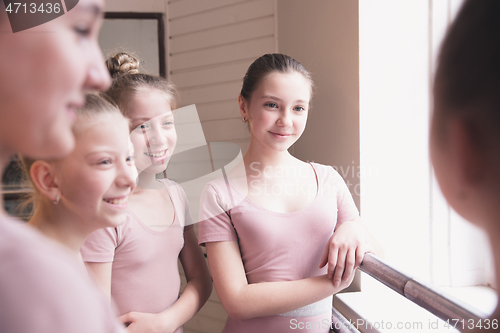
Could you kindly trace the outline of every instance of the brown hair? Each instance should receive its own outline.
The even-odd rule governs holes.
[[[73,133],[76,135],[80,130],[82,125],[82,119],[96,117],[105,114],[113,113],[121,115],[120,110],[105,97],[101,94],[92,92],[85,95],[85,103],[82,108],[75,110],[76,118],[73,128]],[[24,176],[23,182],[26,187],[30,187],[33,189],[33,193],[28,194],[20,208],[24,210],[28,205],[33,204],[34,210],[41,201],[40,194],[33,182],[30,175],[30,171],[32,166],[37,159],[34,159],[23,155],[19,156],[22,163],[23,174]],[[58,160],[44,160],[48,162],[55,162]],[[124,117],[127,121],[129,120]]]
[[[274,72],[285,73],[297,72],[303,75],[311,84],[311,95],[312,93],[313,83],[310,72],[306,70],[304,66],[296,60],[289,56],[283,54],[275,53],[273,54],[265,54],[254,61],[249,67],[243,79],[243,83],[240,95],[248,102],[250,102],[251,96],[265,76]]]
[[[434,85],[434,93],[437,107],[435,111],[439,128],[443,130],[443,121],[452,116],[460,116],[465,118],[473,134],[479,138],[484,135],[493,136],[500,142],[500,0],[468,0],[464,4],[448,31],[440,51]]]
[[[139,92],[142,88],[157,89],[165,94],[172,110],[177,108],[179,97],[178,93],[174,85],[169,81],[163,77],[139,73],[140,61],[134,56],[128,53],[120,52],[106,60],[106,65],[113,80],[112,84],[106,94],[119,108],[126,117],[130,112],[128,105],[130,98]]]

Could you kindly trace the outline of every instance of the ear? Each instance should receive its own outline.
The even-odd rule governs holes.
[[[462,117],[451,120],[449,127],[449,137],[453,156],[453,160],[456,164],[458,181],[462,184],[467,187],[475,185],[482,181],[485,174],[484,170],[487,162],[484,149],[481,145],[480,133],[474,130],[473,123]]]
[[[33,182],[36,187],[40,192],[44,196],[48,198],[49,200],[54,201],[61,197],[60,190],[55,179],[55,170],[53,165],[45,161],[38,160],[33,163],[30,169],[30,175]]]
[[[238,96],[238,100],[239,110],[241,115],[243,119],[248,119],[248,104],[246,100],[239,94]]]

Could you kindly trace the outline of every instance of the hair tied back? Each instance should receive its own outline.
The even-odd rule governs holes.
[[[127,53],[123,52],[120,52],[115,55],[111,57],[106,60],[106,65],[111,77],[114,78],[127,74],[139,74],[139,69],[140,63],[139,59]]]

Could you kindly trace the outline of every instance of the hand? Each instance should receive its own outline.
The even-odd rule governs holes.
[[[157,314],[144,313],[138,312],[130,312],[124,315],[123,315],[118,318],[123,324],[129,324],[126,331],[130,333],[170,333],[174,332],[176,328],[169,328],[168,325],[169,323],[162,314],[166,313],[164,312]]]
[[[320,269],[328,263],[328,277],[333,280],[333,284],[336,288],[342,283],[352,280],[354,274],[354,270],[360,266],[366,252],[370,252],[374,253],[373,247],[367,243],[368,236],[363,226],[355,220],[345,222],[338,226],[334,233],[326,245],[319,265]]]

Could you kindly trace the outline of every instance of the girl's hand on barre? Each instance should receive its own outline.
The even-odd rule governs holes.
[[[176,328],[172,328],[168,327],[168,320],[164,317],[165,311],[164,312],[156,314],[136,312],[130,312],[126,314],[119,317],[119,321],[126,325],[128,324],[126,332],[131,333],[170,333],[174,332]]]
[[[328,277],[333,280],[333,284],[336,288],[342,283],[352,279],[355,269],[358,268],[362,261],[366,252],[376,253],[374,249],[368,242],[370,237],[366,230],[360,223],[359,217],[354,220],[345,222],[339,225],[325,247],[319,266],[321,268],[328,264]]]

